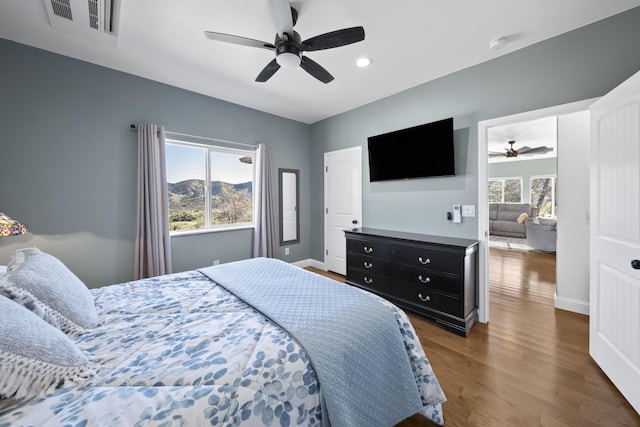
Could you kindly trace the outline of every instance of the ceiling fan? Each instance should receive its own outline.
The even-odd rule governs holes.
[[[342,29],[319,35],[303,41],[300,36],[293,28],[297,21],[298,11],[290,5],[289,0],[269,0],[269,6],[273,20],[277,30],[274,43],[266,42],[235,35],[205,31],[205,36],[212,40],[241,45],[266,49],[275,51],[275,58],[266,65],[256,78],[255,82],[265,82],[270,79],[281,66],[292,67],[299,66],[317,79],[326,84],[335,79],[328,71],[302,53],[333,48],[343,46],[365,40],[364,28],[360,26]]]
[[[543,146],[532,148],[525,146],[521,147],[523,148],[515,149],[513,147],[516,141],[512,140],[513,141],[508,141],[511,147],[505,149],[505,153],[499,152],[489,152],[489,157],[491,158],[502,157],[513,158],[524,155],[543,154],[553,151],[552,147]]]

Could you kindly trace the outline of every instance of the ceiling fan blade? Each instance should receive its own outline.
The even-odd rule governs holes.
[[[497,157],[504,157],[505,155],[505,153],[491,152],[489,152],[488,155],[490,158]]]
[[[205,37],[212,40],[228,43],[247,46],[267,49],[272,51],[275,50],[275,46],[271,43],[266,42],[248,38],[244,37],[221,33],[205,31]]]
[[[531,148],[527,147],[523,147],[519,152],[520,156],[521,155],[544,154],[553,151],[553,147],[540,146],[542,147]]]
[[[269,7],[274,24],[280,37],[285,32],[290,35],[293,34],[293,27],[294,25],[292,12],[290,4],[288,0],[269,0]]]
[[[338,30],[313,37],[302,42],[302,51],[314,51],[328,49],[342,46],[358,42],[364,40],[365,37],[364,28],[360,26],[359,27],[355,27]]]
[[[280,66],[277,62],[275,58],[270,62],[269,62],[255,79],[256,82],[265,82],[271,78],[280,68]]]
[[[329,72],[317,63],[306,56],[302,56],[300,66],[302,68],[315,78],[326,84],[332,81],[334,78]]]

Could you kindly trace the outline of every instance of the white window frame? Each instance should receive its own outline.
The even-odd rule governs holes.
[[[523,177],[502,177],[488,178],[487,183],[487,189],[488,191],[489,182],[494,181],[501,181],[502,183],[501,202],[489,202],[492,203],[522,203],[523,197]],[[505,202],[505,180],[520,180],[520,202]]]
[[[196,229],[180,230],[170,230],[170,236],[175,236],[235,230],[247,229],[255,227],[256,193],[255,189],[256,177],[256,151],[252,150],[240,149],[215,145],[203,144],[196,143],[170,138],[166,138],[165,145],[178,145],[203,149],[203,166],[205,170],[205,181],[204,185],[205,191],[205,227]],[[211,217],[211,167],[210,157],[212,152],[232,154],[252,157],[253,172],[252,181],[252,222],[230,224],[212,224]]]
[[[532,196],[532,181],[535,179],[551,179],[551,204],[552,214],[551,218],[557,218],[556,209],[556,197],[557,175],[537,175],[535,176],[530,176],[529,181],[529,188],[531,203],[532,206],[534,206]]]

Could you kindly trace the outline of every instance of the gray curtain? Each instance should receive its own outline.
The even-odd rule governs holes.
[[[171,253],[169,229],[168,195],[166,173],[164,128],[151,124],[138,124],[138,197],[137,230],[135,245],[134,279],[138,279],[171,273]]]
[[[258,144],[256,166],[257,166],[256,177],[256,198],[254,242],[254,257],[264,257],[275,258],[277,254],[276,237],[275,221],[273,205],[272,179],[270,153],[270,148],[264,144]]]

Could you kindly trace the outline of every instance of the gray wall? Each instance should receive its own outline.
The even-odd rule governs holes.
[[[488,167],[488,176],[491,178],[505,178],[522,177],[523,188],[522,191],[522,203],[530,203],[530,177],[542,175],[557,175],[557,157],[550,158],[531,160],[520,160],[509,162],[490,163]]]
[[[165,125],[169,130],[252,144],[262,141],[272,146],[274,184],[278,167],[301,169],[301,244],[291,246],[291,256],[282,258],[290,262],[310,258],[323,261],[323,152],[363,145],[363,223],[367,226],[462,237],[476,238],[478,226],[476,218],[465,218],[462,224],[453,224],[445,219],[453,204],[477,204],[477,122],[482,120],[600,96],[640,69],[637,41],[640,37],[640,7],[628,12],[436,80],[310,126],[0,39],[0,123],[3,132],[0,141],[0,209],[32,226],[31,235],[0,239],[0,264],[5,264],[16,248],[35,245],[59,257],[92,287],[131,279],[135,212],[136,135],[128,130],[128,124],[143,121]],[[455,121],[456,177],[369,184],[366,140],[368,136],[453,116]],[[174,270],[184,270],[210,264],[213,259],[229,261],[251,255],[251,231],[243,230],[173,238]]]
[[[640,7],[624,13],[422,85],[312,125],[311,166],[311,192],[316,196],[311,200],[312,258],[323,260],[323,193],[322,165],[324,152],[360,145],[363,146],[363,226],[471,238],[477,238],[478,226],[477,218],[464,218],[462,224],[453,224],[445,219],[453,204],[477,204],[478,182],[477,159],[478,121],[601,96],[640,69],[640,56],[637,42],[640,38]],[[433,178],[402,182],[368,183],[367,137],[385,132],[441,119],[454,116],[456,163],[456,177]]]
[[[0,264],[5,264],[18,247],[36,246],[55,255],[91,287],[132,280],[136,208],[137,135],[129,130],[129,123],[147,122],[164,125],[168,130],[251,144],[263,142],[272,147],[273,184],[278,185],[277,168],[282,167],[300,169],[301,243],[291,246],[291,255],[282,258],[290,262],[310,257],[309,126],[112,70],[0,39],[0,123],[2,130],[0,141],[0,210],[28,224],[33,232],[27,236],[0,238]],[[239,230],[172,238],[174,272],[212,264],[214,258],[224,262],[250,257],[252,249],[252,230]],[[278,206],[276,187],[273,205]]]

